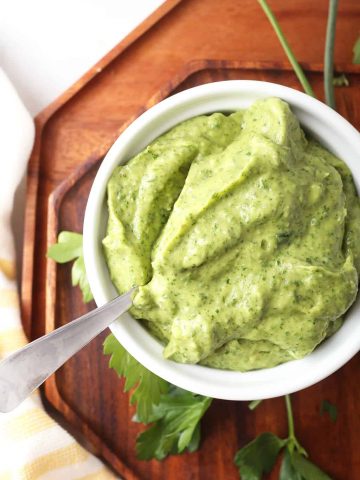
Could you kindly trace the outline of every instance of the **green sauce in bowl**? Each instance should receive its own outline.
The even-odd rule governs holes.
[[[103,245],[112,281],[121,294],[135,285],[141,285],[130,314],[145,323],[148,329],[165,344],[164,355],[181,363],[201,363],[212,367],[243,371],[270,367],[289,360],[304,357],[341,326],[342,317],[356,298],[360,263],[360,206],[350,171],[346,165],[313,140],[307,139],[287,103],[277,98],[256,101],[250,108],[227,116],[220,113],[192,118],[178,125],[154,141],[126,164],[115,169],[108,184],[109,223]]]

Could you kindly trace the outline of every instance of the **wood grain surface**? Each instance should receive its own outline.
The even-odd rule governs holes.
[[[176,91],[211,81],[236,78],[265,80],[300,88],[273,33],[256,1],[183,0],[167,2],[133,34],[106,57],[68,92],[38,116],[36,144],[29,167],[22,303],[25,326],[30,337],[34,338],[82,314],[94,305],[83,306],[80,291],[71,287],[69,265],[57,266],[45,257],[47,246],[55,240],[57,232],[64,229],[81,231],[84,211],[89,190],[100,161],[113,141],[129,122],[151,105]],[[104,334],[70,360],[46,385],[46,399],[90,449],[102,457],[125,479],[235,479],[239,476],[232,462],[236,449],[266,429],[282,435],[287,432],[283,399],[267,400],[254,412],[249,412],[244,402],[215,401],[203,422],[202,446],[199,452],[170,458],[162,462],[138,462],[134,454],[135,437],[142,427],[129,421],[134,411],[128,404],[128,396],[122,393],[122,382],[107,367],[107,360],[101,353]],[[313,459],[336,479],[360,479],[360,459],[358,454],[360,423],[357,405],[360,399],[358,356],[326,380],[293,396],[294,409],[298,434]],[[322,87],[321,69],[327,5],[326,1],[299,0],[284,2],[275,0],[271,3],[298,57],[304,64],[317,94],[321,97]],[[351,86],[338,88],[336,92],[339,111],[359,129],[360,125],[360,69],[349,64],[360,20],[360,2],[340,1],[337,37],[336,66],[338,72],[346,72]],[[338,405],[339,418],[336,424],[318,414],[323,398]],[[269,478],[278,478],[275,471]]]

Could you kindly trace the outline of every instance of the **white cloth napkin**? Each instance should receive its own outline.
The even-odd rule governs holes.
[[[38,393],[36,392],[12,413],[0,414],[0,480],[66,480],[85,479],[107,480],[116,478],[99,460],[84,449],[44,411]],[[21,323],[15,271],[15,253],[10,221],[15,191],[24,173],[34,140],[34,123],[4,72],[0,68],[0,147],[1,151],[0,198],[0,359],[27,343]]]

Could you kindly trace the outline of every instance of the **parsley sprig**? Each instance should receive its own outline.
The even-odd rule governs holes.
[[[334,50],[337,12],[338,0],[329,0],[329,4],[327,25],[324,55],[324,87],[326,103],[332,108],[336,109],[335,99],[334,86],[341,85],[346,85],[347,80],[345,76],[341,76],[341,81],[338,76],[334,78]],[[288,58],[305,92],[309,95],[315,97],[316,96],[302,68],[296,58],[280,26],[276,17],[272,11],[266,0],[258,0],[258,1],[274,30],[284,51]],[[355,44],[353,50],[354,54],[353,59],[353,63],[360,63],[360,37]]]
[[[136,446],[137,455],[139,459],[148,460],[154,458],[161,460],[170,454],[181,453],[185,450],[192,452],[198,449],[200,440],[200,421],[212,402],[211,398],[198,395],[170,385],[170,387],[167,395],[162,395],[159,403],[153,407],[153,415],[149,418],[149,422],[153,422],[152,426],[138,436]]]
[[[294,421],[290,396],[286,395],[285,400],[288,422],[288,437],[284,439],[280,438],[273,433],[269,432],[262,433],[253,440],[238,451],[235,456],[234,461],[238,468],[242,480],[262,480],[263,474],[270,473],[273,468],[279,454],[283,449],[284,453],[280,471],[280,480],[332,480],[329,476],[307,458],[308,454],[299,442],[295,434]]]
[[[260,5],[262,8],[273,28],[282,46],[284,51],[288,58],[305,92],[309,95],[315,97],[315,94],[302,68],[296,58],[281,28],[276,18],[268,4],[266,0],[258,0]]]
[[[67,231],[61,231],[58,236],[58,242],[50,246],[47,252],[47,256],[57,262],[63,264],[75,260],[73,264],[71,273],[72,277],[72,285],[74,286],[79,285],[82,292],[84,304],[90,302],[93,298],[87,278],[86,273],[83,255],[83,236],[79,233]]]
[[[124,392],[128,392],[131,389],[135,389],[130,397],[131,404],[136,404],[137,408],[137,417],[140,422],[148,423],[153,415],[153,409],[160,401],[161,394],[166,393],[169,389],[169,384],[145,368],[130,355],[118,341],[112,333],[105,340],[103,347],[104,355],[110,355],[109,367],[115,370],[119,376],[125,378]]]
[[[327,25],[325,46],[324,61],[324,87],[326,102],[331,108],[336,109],[335,97],[333,79],[334,59],[334,51],[335,37],[336,23],[338,0],[329,0],[329,9]]]
[[[135,387],[129,401],[137,406],[136,414],[132,420],[147,424],[151,424],[149,428],[140,434],[136,441],[136,449],[138,458],[144,460],[156,459],[161,460],[170,454],[176,454],[181,453],[186,449],[191,452],[198,448],[200,440],[200,421],[211,403],[212,399],[180,389],[163,380],[145,368],[126,351],[111,333],[104,342],[104,354],[111,355],[109,364],[120,376],[126,378],[124,391],[128,391]]]

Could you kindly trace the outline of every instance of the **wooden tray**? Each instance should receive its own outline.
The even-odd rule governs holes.
[[[133,118],[160,99],[186,88],[211,81],[236,78],[265,80],[300,88],[262,12],[255,1],[173,0],[167,2],[57,101],[38,116],[36,143],[29,166],[22,292],[24,327],[33,339],[94,307],[83,305],[80,292],[70,286],[70,265],[57,266],[45,257],[47,246],[55,241],[57,232],[64,229],[81,231],[87,196],[100,161],[115,138]],[[74,357],[45,384],[45,395],[51,407],[93,452],[99,455],[126,479],[238,479],[238,473],[232,462],[235,451],[261,431],[270,430],[282,435],[287,432],[283,399],[265,401],[255,412],[249,412],[244,402],[215,401],[206,416],[202,428],[202,446],[198,452],[170,458],[162,462],[138,462],[134,454],[135,437],[142,427],[130,421],[133,411],[128,404],[128,396],[122,393],[122,383],[107,366],[107,360],[101,353],[105,333]],[[314,460],[337,479],[357,479],[360,475],[360,461],[358,453],[360,422],[357,406],[360,399],[359,374],[359,355],[325,381],[293,396],[298,435]],[[279,0],[272,3],[288,37],[304,66],[317,93],[321,93],[321,63],[327,1],[298,0],[286,6]],[[351,86],[337,89],[338,110],[356,126],[360,128],[360,68],[349,64],[352,45],[360,19],[360,4],[356,1],[344,1],[339,8],[337,70],[346,73]],[[327,417],[319,417],[319,407],[324,398],[338,405],[339,421],[333,425]]]

